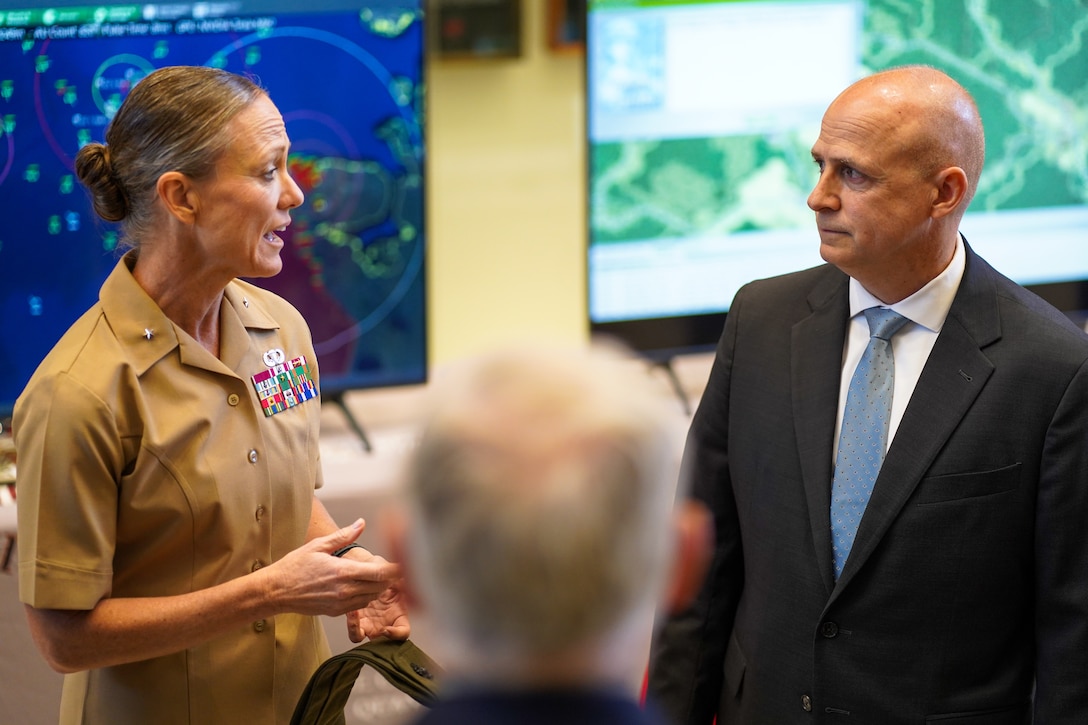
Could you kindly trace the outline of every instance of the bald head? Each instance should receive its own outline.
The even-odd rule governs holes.
[[[957,167],[963,169],[968,181],[968,189],[960,210],[966,209],[977,189],[985,154],[984,130],[978,108],[967,90],[942,71],[926,66],[905,66],[872,74],[851,85],[836,98],[831,107],[860,104],[879,105],[888,118],[888,127],[898,131],[886,140],[897,145],[902,153],[913,159],[921,176],[930,177],[942,168]]]
[[[821,172],[807,203],[815,213],[823,258],[860,282],[870,292],[889,305],[908,297],[941,273],[952,259],[959,240],[959,224],[977,188],[984,156],[984,136],[978,110],[967,91],[944,73],[928,67],[909,66],[874,74],[851,85],[832,102],[824,115],[819,136],[811,152]]]

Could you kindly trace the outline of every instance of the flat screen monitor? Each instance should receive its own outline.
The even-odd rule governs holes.
[[[7,414],[38,363],[75,319],[96,301],[99,288],[120,257],[118,229],[97,219],[73,172],[73,159],[82,144],[103,139],[105,128],[132,85],[157,68],[169,65],[210,65],[251,76],[267,90],[283,116],[292,142],[288,166],[307,197],[284,236],[283,270],[277,277],[251,281],[283,295],[303,313],[312,331],[326,397],[353,389],[424,382],[427,370],[424,277],[423,0],[238,0],[145,4],[55,2],[47,7],[29,0],[0,0],[0,203],[4,211],[0,245],[0,418]]]
[[[963,84],[978,101],[986,130],[987,160],[980,187],[960,228],[975,250],[1001,271],[1069,313],[1088,308],[1088,78],[1088,13],[1082,0],[974,2],[875,0],[590,0],[587,13],[588,247],[588,313],[592,331],[614,334],[647,354],[664,356],[714,346],[734,293],[747,281],[822,264],[813,215],[805,201],[817,178],[811,152],[825,107],[850,83],[876,70],[912,63],[939,67]]]

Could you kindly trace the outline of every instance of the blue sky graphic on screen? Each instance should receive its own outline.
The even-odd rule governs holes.
[[[617,332],[641,349],[663,344],[678,346],[713,344],[733,295],[744,282],[821,264],[814,218],[805,201],[817,177],[810,153],[825,107],[845,86],[875,70],[912,63],[930,64],[951,74],[976,96],[987,130],[987,161],[978,192],[961,227],[971,244],[1000,271],[1050,297],[1053,285],[1078,281],[1077,310],[1088,307],[1080,281],[1088,279],[1088,14],[1084,0],[911,0],[699,0],[590,0],[587,27],[587,106],[589,185],[588,305],[594,329]],[[715,324],[689,327],[686,322],[710,315]],[[1066,300],[1050,299],[1069,311]]]
[[[341,0],[233,0],[207,3],[56,5],[47,10],[4,0],[0,4],[0,197],[5,211],[0,243],[0,413],[7,412],[40,360],[73,321],[97,300],[99,286],[117,261],[117,228],[98,220],[73,172],[73,158],[83,143],[102,140],[107,123],[131,87],[154,69],[169,65],[209,65],[252,75],[267,89],[285,119],[291,141],[290,170],[307,197],[284,236],[283,271],[275,278],[253,281],[284,296],[298,307],[310,325],[322,372],[322,392],[420,382],[426,378],[423,195],[423,0],[348,2]]]

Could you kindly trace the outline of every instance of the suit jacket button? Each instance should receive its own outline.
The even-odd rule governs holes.
[[[836,623],[830,621],[822,623],[820,630],[822,636],[826,638],[835,638],[839,631]]]
[[[808,694],[804,694],[801,699],[802,707],[805,712],[812,712],[812,702],[810,697]]]

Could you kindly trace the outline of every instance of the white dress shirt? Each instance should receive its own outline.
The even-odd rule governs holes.
[[[961,281],[965,266],[965,247],[960,237],[951,261],[944,271],[911,296],[893,305],[885,305],[852,277],[849,281],[850,308],[851,318],[844,351],[834,443],[836,458],[841,425],[850,381],[870,338],[869,328],[863,311],[871,307],[887,307],[910,320],[892,339],[895,375],[887,446],[891,443],[920,375],[941,330]]]

